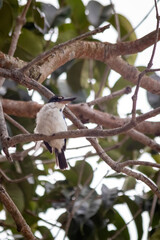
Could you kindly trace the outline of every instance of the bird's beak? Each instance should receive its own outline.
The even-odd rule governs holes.
[[[76,99],[76,97],[66,97],[62,99],[61,103],[62,103],[66,104]]]

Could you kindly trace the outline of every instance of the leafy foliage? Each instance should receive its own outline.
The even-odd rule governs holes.
[[[115,239],[130,239],[130,233],[124,217],[116,208],[118,206],[123,209],[125,203],[130,212],[136,227],[138,239],[142,239],[143,233],[143,221],[142,214],[147,211],[149,214],[153,196],[149,191],[141,197],[135,194],[130,198],[129,190],[135,190],[137,183],[133,178],[118,174],[116,175],[108,174],[107,179],[113,179],[124,182],[122,190],[118,188],[110,188],[108,184],[103,184],[100,193],[94,186],[95,173],[92,167],[92,161],[91,157],[96,155],[89,149],[85,155],[82,150],[77,150],[78,155],[83,155],[81,161],[76,161],[75,164],[70,164],[70,169],[62,172],[54,168],[55,166],[54,156],[44,150],[33,155],[32,148],[26,154],[24,149],[31,147],[22,144],[16,147],[17,155],[13,164],[1,161],[1,169],[12,179],[17,179],[32,173],[32,175],[29,179],[19,183],[9,183],[4,180],[4,184],[7,191],[21,212],[34,233],[38,233],[42,238],[48,240],[57,238],[55,232],[50,230],[50,225],[46,225],[46,220],[40,217],[42,213],[46,213],[51,209],[62,209],[65,211],[57,217],[56,228],[66,230],[66,225],[71,214],[72,218],[68,231],[68,237],[70,240],[74,239],[99,240],[108,239],[118,234]],[[90,1],[86,7],[81,0],[59,0],[59,9],[50,4],[34,1],[32,3],[26,17],[26,23],[23,28],[19,39],[16,51],[15,56],[23,60],[28,61],[57,44],[65,41],[87,31],[90,25],[96,27],[108,21],[116,30],[116,23],[112,5],[103,5],[96,1]],[[92,94],[96,95],[101,86],[100,97],[105,89],[111,92],[119,90],[128,85],[128,81],[120,77],[111,88],[108,80],[112,71],[108,70],[108,75],[105,75],[106,65],[96,61],[80,59],[82,60],[73,60],[58,69],[45,81],[44,85],[49,88],[57,94],[78,96],[76,102],[85,102],[88,96]],[[20,1],[14,0],[0,0],[0,47],[1,51],[7,53],[11,42],[11,35],[16,23],[16,18],[22,10],[23,6],[20,5]],[[107,153],[116,161],[121,160],[134,159],[141,156],[142,152],[148,151],[143,145],[129,138],[118,148],[113,149]],[[32,98],[26,89],[7,79],[0,94],[5,98],[16,100],[30,101]],[[127,18],[119,14],[118,15],[121,32],[121,39],[131,32],[125,40],[136,40],[136,35],[131,24]],[[153,223],[152,230],[149,234],[152,240],[159,239],[160,233],[159,210],[160,206],[157,202]],[[99,140],[100,145],[105,149],[117,144],[125,137],[119,136]],[[103,105],[95,107],[116,115],[119,98],[115,98],[113,101],[109,102],[107,106]],[[6,213],[4,232],[9,228],[7,224],[11,224],[11,229],[14,239],[23,239],[21,235],[16,235],[17,233],[14,223],[10,216]],[[22,124],[28,131],[33,132],[35,119],[13,118],[18,122]],[[157,171],[147,167],[147,168],[141,166],[136,169],[148,176],[152,176],[152,178],[156,183],[158,175]],[[159,98],[155,100],[155,97],[148,94],[148,100],[151,106],[155,107],[159,106]],[[15,135],[21,133],[12,124],[7,122],[10,135]],[[137,55],[125,56],[125,60],[130,64],[134,64]],[[153,160],[160,162],[158,153],[149,152]],[[57,31],[56,40],[53,40],[52,34]],[[102,163],[101,158],[96,162],[97,166]],[[53,176],[60,176],[60,180],[55,180]],[[0,205],[0,211],[3,211],[1,204]],[[105,83],[101,85],[103,78]],[[42,220],[42,226],[38,223]]]

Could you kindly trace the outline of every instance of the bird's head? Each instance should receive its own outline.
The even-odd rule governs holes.
[[[57,96],[53,96],[53,97],[49,99],[48,103],[55,103],[56,106],[62,108],[64,108],[65,105],[70,102],[76,99],[76,97],[69,97]]]

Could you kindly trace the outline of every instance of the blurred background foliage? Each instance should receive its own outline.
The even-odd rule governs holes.
[[[1,169],[12,179],[16,179],[32,173],[34,175],[26,181],[18,183],[9,183],[4,180],[4,184],[7,191],[14,201],[34,233],[41,239],[49,240],[52,239],[59,239],[59,233],[64,230],[67,232],[68,239],[102,240],[110,239],[127,240],[131,239],[131,234],[125,218],[125,209],[122,214],[117,210],[117,206],[123,209],[125,204],[129,211],[137,233],[137,239],[142,239],[144,231],[143,226],[144,217],[142,217],[144,212],[150,213],[153,199],[153,194],[149,191],[138,195],[135,190],[137,187],[137,182],[132,178],[121,174],[109,173],[103,178],[107,180],[123,180],[124,182],[122,189],[118,187],[114,188],[110,188],[107,184],[101,184],[100,194],[92,185],[96,171],[92,165],[92,160],[96,155],[91,148],[84,150],[80,148],[75,151],[82,157],[76,158],[71,166],[69,160],[70,169],[63,172],[55,169],[54,156],[49,153],[45,150],[33,154],[33,146],[20,144],[13,150],[14,153],[16,149],[14,165],[1,159]],[[91,1],[86,5],[80,0],[58,0],[59,7],[44,2],[32,1],[31,5],[26,17],[26,22],[22,29],[15,54],[15,56],[25,61],[29,61],[41,53],[58,44],[73,38],[89,30],[104,24],[110,23],[113,28],[117,31],[116,22],[112,4],[107,5],[103,5],[96,1]],[[74,59],[52,73],[44,83],[44,85],[56,94],[68,96],[77,96],[77,102],[85,102],[89,96],[101,96],[105,91],[110,92],[117,91],[128,85],[128,81],[120,77],[111,88],[108,80],[112,71],[103,63],[96,61],[83,59],[79,60]],[[130,138],[121,135],[116,137],[110,137],[98,140],[100,144],[105,150],[122,141],[124,143],[118,147],[107,152],[115,161],[132,159],[136,159],[146,152],[155,162],[160,163],[159,155],[155,152]],[[14,0],[0,0],[0,50],[7,54],[11,41],[12,35],[16,22],[17,16],[21,13],[24,6],[22,1]],[[3,98],[16,100],[31,101],[32,97],[25,88],[8,79],[7,78],[0,93]],[[120,39],[125,38],[125,41],[136,40],[136,35],[130,22],[125,16],[118,14],[120,29]],[[9,239],[23,239],[22,235],[17,235],[16,227],[8,212],[5,216],[4,226],[0,229],[3,234],[5,232]],[[158,202],[155,207],[155,211],[149,236],[153,239],[159,239],[160,233],[160,224],[159,217],[160,205]],[[118,114],[117,107],[119,98],[116,98],[105,105],[101,106],[96,106],[96,108],[114,114]],[[33,132],[35,124],[35,119],[18,118],[14,117],[14,119],[25,127],[29,132]],[[136,168],[141,172],[152,178],[155,183],[157,182],[158,174],[157,170],[143,166]],[[62,210],[58,216],[54,223],[47,221],[47,217],[42,218],[40,215],[48,213],[50,209]],[[149,104],[154,108],[160,105],[160,97],[147,93]],[[21,133],[13,125],[7,122],[10,136]],[[129,63],[134,65],[137,55],[125,56],[124,59]],[[102,161],[97,156],[97,168]],[[154,74],[153,78],[159,81],[159,77]],[[0,211],[3,212],[3,207],[0,203]]]

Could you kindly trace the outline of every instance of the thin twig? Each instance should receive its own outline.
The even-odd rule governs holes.
[[[142,211],[140,208],[134,215],[132,219],[129,221],[120,229],[111,237],[107,240],[113,240],[117,238],[117,235],[118,237],[121,233],[122,232],[123,232],[126,227],[127,229],[127,225],[129,225],[135,218],[136,220],[136,218]]]
[[[160,164],[146,161],[132,160],[127,160],[127,161],[120,163],[118,163],[119,167],[121,168],[132,165],[138,165],[149,166],[157,168],[160,168]]]
[[[1,102],[1,99],[0,101],[0,139],[2,144],[2,148],[8,160],[12,162],[13,161],[9,153],[8,148],[6,143],[8,142],[9,138],[9,137],[5,121],[4,117],[3,110]]]
[[[40,217],[28,209],[24,211],[31,216],[35,217],[44,222],[52,226],[53,227],[60,227],[56,224],[54,224]]]
[[[157,202],[158,198],[155,194],[153,197],[153,199],[152,206],[150,212],[150,220],[148,228],[148,232],[149,232],[149,228],[151,227],[154,215]],[[157,179],[157,184],[159,187],[160,177],[160,171],[159,171]]]
[[[23,25],[25,24],[26,20],[26,14],[30,5],[32,0],[28,0],[20,16],[17,17],[16,22],[15,29],[13,33],[11,44],[8,52],[8,55],[13,56],[15,52],[17,45],[18,41],[21,31]]]
[[[121,41],[125,41],[134,31],[135,33],[135,31],[147,18],[153,10],[155,7],[155,5],[153,5],[153,6],[145,16],[136,26],[137,27],[132,28],[134,29],[132,30],[123,37],[122,37]],[[159,1],[159,0],[156,2],[158,3]]]
[[[23,133],[25,134],[29,134],[29,132],[20,124],[8,115],[5,113],[4,114],[5,118],[10,122],[16,127]]]
[[[142,78],[146,73],[152,66],[153,64],[153,60],[155,53],[158,40],[159,32],[159,17],[157,4],[156,0],[153,1],[155,2],[156,16],[157,20],[156,31],[155,44],[154,42],[152,53],[148,64],[146,69],[142,72],[139,74],[137,83],[135,91],[133,96],[132,97],[133,102],[132,111],[132,121],[135,122],[136,120],[136,107],[138,95],[138,93],[140,86]]]
[[[117,42],[120,42],[121,40],[121,32],[119,20],[117,12],[116,13],[115,8],[112,2],[112,0],[110,0],[110,3],[112,6],[113,11],[115,19],[116,27],[116,29],[118,33]]]
[[[160,68],[155,68],[157,69],[146,69],[146,72],[153,72],[160,71]]]
[[[24,73],[30,69],[33,65],[37,64],[41,61],[46,59],[48,57],[56,51],[54,50],[60,49],[65,46],[71,45],[72,44],[77,41],[81,40],[95,34],[100,33],[109,28],[110,26],[110,24],[107,25],[103,27],[97,28],[92,31],[90,31],[86,33],[80,35],[74,38],[63,43],[57,45],[48,51],[41,54],[26,65],[20,70]]]
[[[19,183],[26,180],[31,177],[34,175],[32,174],[30,174],[18,179],[11,179],[1,170],[3,169],[0,169],[0,173],[5,180],[9,183]]]
[[[116,91],[112,93],[107,96],[102,97],[98,98],[95,99],[95,100],[88,102],[87,101],[88,106],[92,106],[93,105],[98,104],[109,101],[110,100],[116,97],[120,96],[124,94],[128,94],[131,93],[131,89],[128,85],[128,87],[126,87],[118,91]]]
[[[76,150],[83,149],[88,147],[92,147],[91,146],[90,144],[81,146],[73,147],[67,147],[66,150]]]

